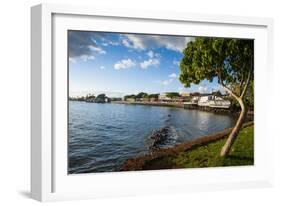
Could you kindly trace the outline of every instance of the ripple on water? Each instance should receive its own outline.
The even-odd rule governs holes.
[[[155,129],[166,127],[170,127],[169,141],[162,147],[167,147],[172,146],[178,143],[221,130],[234,124],[233,118],[225,115],[217,115],[194,110],[187,110],[174,108],[132,105],[110,104],[100,104],[69,101],[69,146],[68,150],[69,160],[69,173],[103,172],[114,171],[118,171],[126,159],[142,155],[148,152],[148,144],[146,140],[149,134]]]

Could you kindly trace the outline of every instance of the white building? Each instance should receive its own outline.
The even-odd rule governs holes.
[[[163,94],[159,94],[158,99],[161,101],[171,101],[171,98],[166,96],[168,95],[165,93],[161,93]]]
[[[197,104],[199,100],[200,97],[198,96],[194,96],[193,98],[192,96],[191,103],[195,104],[196,103]]]
[[[232,105],[231,104],[229,100],[225,100],[221,97],[220,97],[213,95],[207,95],[199,97],[198,104],[198,106],[206,106],[216,108],[228,108]]]

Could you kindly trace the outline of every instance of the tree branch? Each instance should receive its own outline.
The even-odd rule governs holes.
[[[224,85],[224,83],[222,83],[222,87],[231,95],[237,99],[237,100],[241,98],[240,97],[234,93],[231,89]]]
[[[250,83],[250,82],[252,75],[253,70],[254,72],[253,64],[253,60],[254,62],[253,56],[251,56],[250,65],[250,69],[248,74],[248,78],[247,79],[243,90],[240,96],[241,99],[243,99],[245,94],[246,94],[246,92]]]
[[[225,90],[234,97],[238,100],[239,98],[240,97],[236,94],[229,88],[225,85],[222,79],[221,75],[221,71],[217,69],[216,73],[217,73],[220,83]]]
[[[247,79],[243,90],[240,96],[240,98],[244,99],[243,98],[246,92],[249,85],[252,73],[253,69],[252,71],[252,60],[251,62],[251,67],[249,71]]]
[[[240,80],[239,89],[239,94],[240,96],[242,92],[242,88],[244,83],[244,73],[242,73],[241,82]]]

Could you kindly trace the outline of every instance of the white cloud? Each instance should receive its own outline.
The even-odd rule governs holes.
[[[100,69],[105,69],[105,66],[100,66]]]
[[[157,59],[148,59],[150,60],[146,60],[140,63],[140,67],[143,69],[146,69],[150,66],[156,66],[160,64],[160,61]]]
[[[225,88],[220,85],[217,86],[212,88],[212,91],[219,91],[223,94],[225,94],[227,91],[224,89]]]
[[[141,50],[145,50],[146,48],[144,44],[143,43],[142,38],[138,38],[141,37],[143,37],[143,35],[137,35],[129,34],[125,34],[124,37],[126,37],[126,38],[122,40],[122,43],[127,47]]]
[[[174,73],[173,73],[168,76],[171,78],[177,78],[177,75]]]
[[[85,55],[81,55],[76,57],[69,57],[69,62],[73,63],[77,63],[77,61],[81,60],[85,62],[90,60],[94,60],[95,58],[95,56],[93,55],[83,54]]]
[[[69,57],[69,61],[73,63],[76,63],[77,62],[76,58]]]
[[[83,61],[94,60],[97,55],[100,54],[106,54],[106,51],[101,48],[101,47],[97,45],[97,39],[101,39],[102,37],[103,36],[92,32],[85,32],[73,31],[69,33],[69,61],[73,63],[77,62],[78,61]]]
[[[118,46],[119,44],[119,42],[109,41],[108,42],[105,38],[103,41],[105,41],[101,44],[106,47],[107,46],[111,45],[114,46]]]
[[[178,91],[180,92],[184,91],[184,87],[178,87]]]
[[[117,46],[121,44],[119,42],[115,42],[111,41],[108,43],[114,46]]]
[[[203,93],[207,93],[208,91],[208,87],[206,86],[199,86],[198,88],[198,92]]]
[[[94,60],[95,58],[95,56],[91,55],[81,55],[80,57],[83,61]]]
[[[149,56],[152,60],[152,58],[159,58],[160,56],[160,54],[152,51],[153,50],[150,50],[146,53],[148,57]]]
[[[92,45],[88,47],[91,49],[91,50],[100,54],[106,54],[106,50],[105,52],[102,48],[93,46]]]
[[[123,59],[125,60],[118,61],[118,62],[114,64],[114,69],[118,70],[131,68],[135,66],[136,64],[135,62],[130,59]]]
[[[77,63],[77,61],[81,60],[85,62],[90,60],[94,60],[95,58],[95,56],[93,55],[83,54],[85,55],[81,55],[76,57],[69,57],[69,61],[72,63]]]
[[[171,78],[164,80],[156,80],[155,83],[160,84],[165,86],[170,84],[175,80]]]
[[[97,42],[97,40],[102,38],[105,36],[104,35],[100,33],[81,31],[71,31],[68,36],[69,38],[69,57],[78,59],[82,56],[84,55],[83,60],[87,59],[86,56],[90,56],[95,55],[96,52],[90,48],[96,48],[98,47]],[[99,50],[100,52],[102,51],[100,50]]]
[[[163,86],[164,85],[168,85],[173,82],[173,79],[170,79],[162,81]]]
[[[122,42],[123,45],[127,47],[132,48],[132,47],[127,39],[123,39]]]
[[[169,78],[169,79],[161,81],[160,82],[161,84],[166,86],[167,85],[171,84],[178,76],[177,77],[176,73],[173,73],[168,76]]]
[[[174,59],[173,61],[173,65],[174,64],[178,66],[180,66],[180,62]]]
[[[147,55],[151,58],[155,57],[154,56],[154,53],[151,49],[148,53],[147,51]]]
[[[170,36],[150,35],[145,35],[129,34],[126,34],[122,35],[122,41],[123,45],[127,47],[132,48],[139,50],[144,50],[154,48],[164,47],[167,49],[182,52],[188,42],[193,40],[195,38],[191,37]]]

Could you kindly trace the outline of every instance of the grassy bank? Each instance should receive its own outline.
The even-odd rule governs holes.
[[[176,155],[171,155],[158,158],[146,162],[142,169],[157,169],[180,168],[195,168],[210,167],[227,166],[250,165],[254,165],[254,127],[253,125],[242,129],[233,146],[229,156],[224,158],[219,156],[220,151],[226,140],[226,138],[198,147],[194,149],[182,152]]]

